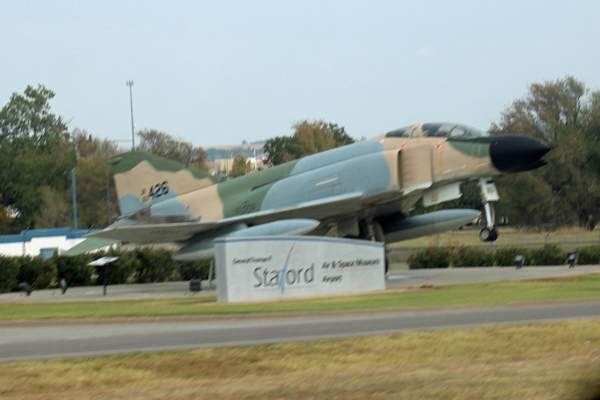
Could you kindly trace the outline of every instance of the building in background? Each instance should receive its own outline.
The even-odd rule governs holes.
[[[250,162],[253,170],[260,170],[267,167],[263,165],[264,153],[263,149],[265,141],[250,143],[243,143],[240,145],[225,145],[204,147],[207,157],[207,162],[210,167],[210,174],[221,176],[228,176],[233,166],[233,160],[236,155],[240,154],[247,158]]]
[[[221,176],[228,176],[233,166],[234,158],[222,158],[220,159],[216,159],[207,163],[211,166],[210,172],[211,174]],[[254,154],[253,157],[248,158],[253,171],[261,170],[268,168],[263,162],[263,157],[257,158]]]
[[[7,256],[21,256],[25,255],[34,256],[40,256],[44,258],[49,258],[56,253],[60,253],[67,250],[83,241],[87,233],[100,231],[98,229],[94,230],[80,230],[74,231],[70,228],[56,228],[52,229],[27,230],[15,235],[4,235],[0,236],[0,255]]]

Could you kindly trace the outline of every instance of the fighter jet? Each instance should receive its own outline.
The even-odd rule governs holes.
[[[129,152],[111,158],[122,215],[115,223],[101,231],[88,235],[92,238],[70,250],[66,254],[75,254],[117,242],[145,243],[174,242],[181,246],[172,258],[179,260],[209,259],[214,257],[214,240],[218,237],[288,235],[333,235],[390,243],[454,229],[472,221],[482,213],[478,210],[444,210],[412,217],[406,215],[420,198],[426,207],[461,197],[460,182],[472,180],[479,181],[487,224],[479,233],[482,241],[494,241],[498,236],[494,223],[493,201],[500,199],[492,179],[499,174],[532,170],[546,164],[542,158],[552,147],[543,141],[521,135],[504,135],[492,136],[468,126],[454,123],[422,123],[394,130],[363,141],[326,151],[223,182],[204,171],[185,167],[178,163],[141,152]]]

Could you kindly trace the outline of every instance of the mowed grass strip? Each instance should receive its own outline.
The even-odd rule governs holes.
[[[344,296],[310,299],[301,299],[239,304],[218,304],[215,298],[194,298],[89,302],[19,303],[0,303],[0,320],[15,320],[122,317],[249,313],[289,312],[298,311],[306,312],[315,311],[378,309],[390,308],[495,303],[600,297],[600,274],[596,274],[555,280],[495,282],[445,286],[433,289],[407,292]]]
[[[281,399],[460,399],[584,399],[600,389],[600,319],[559,322],[412,332],[352,339],[166,353],[146,353],[79,359],[0,363],[0,398],[89,399]]]

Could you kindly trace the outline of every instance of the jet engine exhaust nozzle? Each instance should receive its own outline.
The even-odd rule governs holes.
[[[509,173],[522,172],[538,168],[546,164],[541,158],[553,148],[550,144],[538,139],[521,135],[500,135],[494,136],[490,144],[490,158],[495,168],[500,171]]]

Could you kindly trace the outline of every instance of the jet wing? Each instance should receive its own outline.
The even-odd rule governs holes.
[[[108,227],[102,231],[89,234],[90,237],[137,243],[167,242],[182,241],[189,239],[196,234],[200,233],[235,223],[242,223],[254,225],[279,220],[302,218],[312,218],[318,220],[333,215],[355,211],[356,207],[363,195],[359,192],[355,192],[302,203],[286,207],[231,217],[216,221],[156,224],[125,225]]]
[[[331,216],[353,212],[357,209],[364,194],[361,192],[353,192],[351,193],[323,198],[280,208],[261,211],[228,218],[220,221],[220,224],[226,223],[241,222],[249,224],[259,224],[277,220],[303,218],[307,218],[320,220]]]

